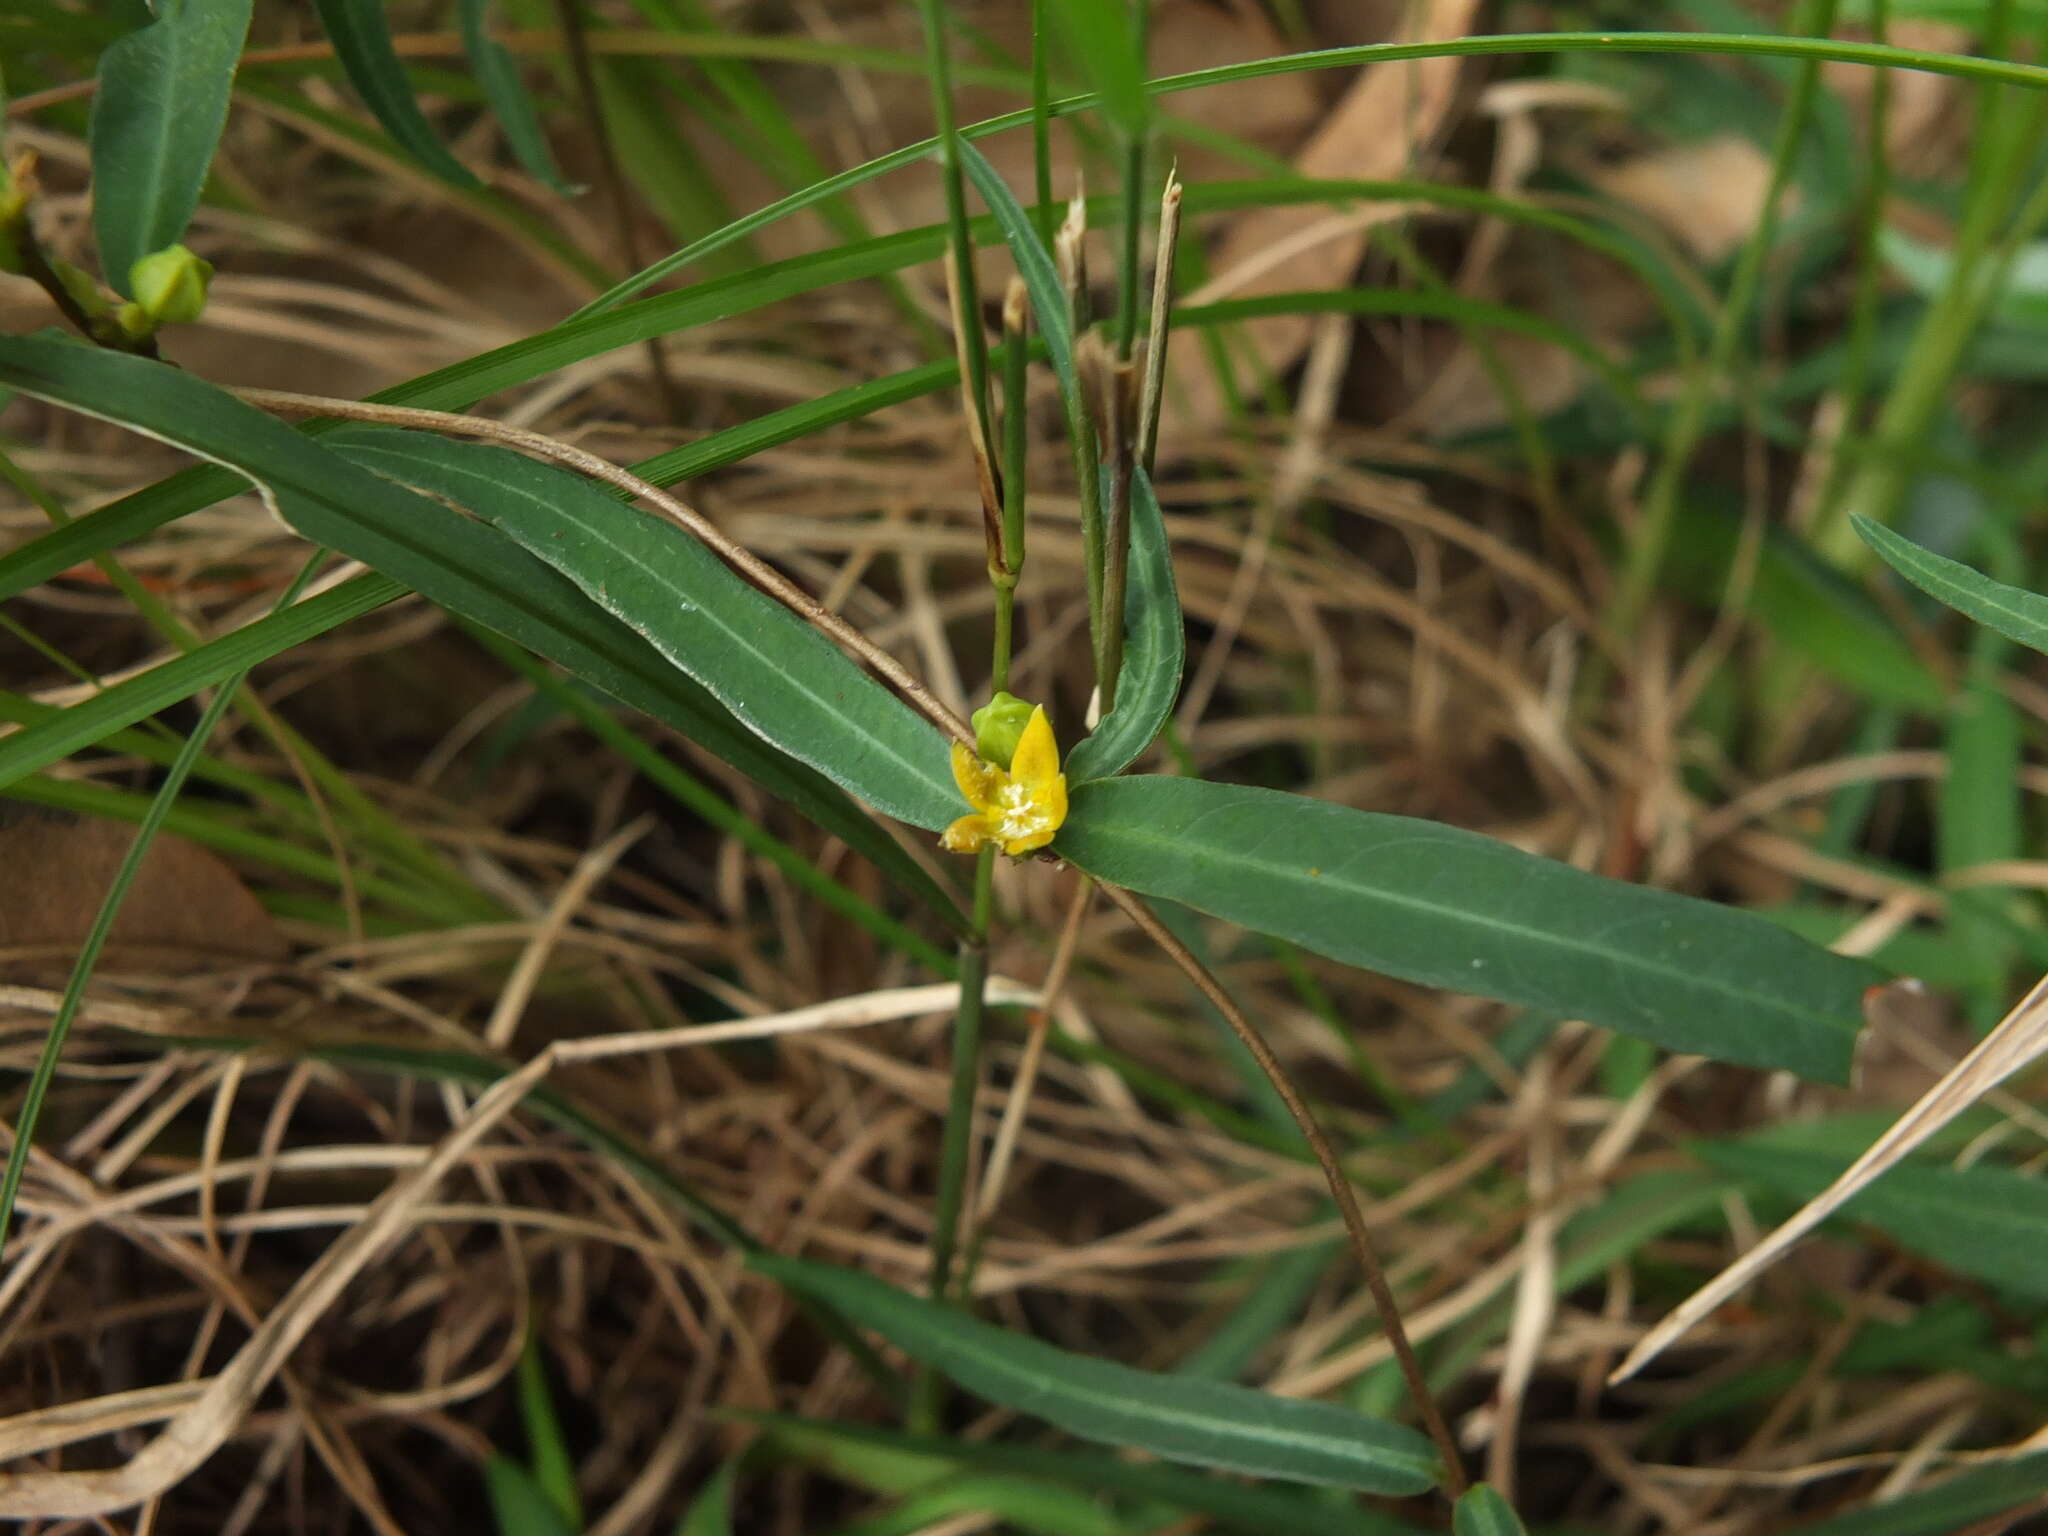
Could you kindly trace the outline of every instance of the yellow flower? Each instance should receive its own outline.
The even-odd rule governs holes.
[[[1049,844],[1067,815],[1066,777],[1059,771],[1059,754],[1053,732],[1042,707],[1034,708],[1019,737],[1008,769],[981,759],[957,740],[951,748],[954,778],[974,811],[951,824],[942,835],[942,845],[951,852],[976,853],[992,841],[1009,855],[1020,856]]]

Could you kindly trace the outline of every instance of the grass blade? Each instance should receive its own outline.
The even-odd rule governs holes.
[[[1141,775],[1077,787],[1054,850],[1100,880],[1185,904],[1342,961],[1413,981],[1581,1018],[1683,1051],[1829,1081],[1846,1080],[1864,989],[1883,977],[1875,967],[1824,951],[1752,914],[1667,892],[1604,879],[1452,826],[1360,811],[1270,790]]]
[[[473,73],[499,121],[507,143],[519,163],[538,180],[560,194],[574,196],[574,190],[563,180],[543,131],[535,105],[520,76],[517,62],[509,51],[488,34],[487,23],[488,0],[461,0],[460,19],[465,51]]]
[[[1438,1469],[1430,1443],[1408,1428],[1319,1402],[1275,1397],[1231,1384],[1163,1376],[1071,1353],[973,1319],[854,1271],[768,1254],[754,1254],[749,1265],[800,1295],[825,1303],[849,1320],[880,1332],[899,1348],[991,1402],[1015,1408],[1081,1437],[1147,1450],[1169,1459],[1260,1476],[1402,1495],[1420,1493],[1435,1485]]]
[[[283,651],[328,632],[405,594],[405,587],[385,576],[365,573],[126,680],[0,740],[0,787],[64,758]]]
[[[481,182],[442,145],[421,111],[392,42],[382,0],[315,0],[322,24],[356,92],[389,136],[423,167],[457,187],[476,188]]]

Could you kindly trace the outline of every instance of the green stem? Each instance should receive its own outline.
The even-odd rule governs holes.
[[[2048,220],[2048,179],[2037,184],[2016,211],[2014,206],[2034,162],[2048,110],[2048,98],[2037,92],[2021,98],[2002,86],[1986,86],[1970,190],[1945,287],[1924,314],[1871,431],[1866,461],[1842,496],[1841,508],[1887,524],[1894,521],[1909,487],[1921,472],[1920,449],[1949,398],[1955,375],[2003,285],[2013,259]],[[1867,556],[1844,516],[1833,525],[1825,554],[1844,564],[1860,564]],[[2009,40],[2011,5],[2007,0],[1996,9],[1986,38]]]
[[[990,418],[987,345],[982,326],[965,197],[964,175],[958,151],[959,138],[951,91],[951,68],[943,0],[920,0],[950,235],[948,255],[954,278],[956,340],[962,361],[963,387],[969,398],[984,449],[993,441]]]
[[[1878,246],[1891,193],[1891,171],[1887,138],[1892,96],[1892,71],[1881,68],[1873,72],[1866,124],[1870,156],[1860,202],[1856,240],[1858,271],[1838,395],[1840,419],[1826,480],[1813,523],[1813,542],[1822,550],[1841,547],[1845,494],[1853,467],[1851,449],[1858,439],[1856,426],[1871,373],[1877,327],[1883,296],[1884,267]],[[1870,26],[1873,40],[1882,44],[1889,38],[1890,0],[1872,0]]]
[[[1050,146],[1050,93],[1047,50],[1046,0],[1031,0],[1031,122],[1034,158],[1035,218],[1041,240],[1048,249],[1052,247],[1057,216],[1053,193]]]
[[[961,989],[952,1038],[952,1070],[934,1205],[929,1288],[934,1300],[943,1303],[951,1297],[961,1212],[963,1208],[972,1138],[974,1102],[979,1081],[988,955],[987,937],[992,911],[994,846],[988,845],[977,856],[973,918],[976,937],[962,942],[957,958]],[[936,1426],[940,1384],[929,1370],[921,1375],[913,1406],[913,1425],[928,1431]]]
[[[1693,371],[1667,432],[1657,472],[1620,581],[1606,615],[1610,632],[1627,644],[1661,573],[1679,502],[1717,388],[1730,377],[1751,318],[1778,227],[1779,213],[1820,89],[1820,60],[1810,58],[1802,67],[1776,133],[1768,188],[1755,228],[1740,253],[1703,367]],[[1834,23],[1837,0],[1810,0],[1795,29],[1804,33],[1829,31]],[[1601,669],[1597,658],[1588,668],[1589,682]]]

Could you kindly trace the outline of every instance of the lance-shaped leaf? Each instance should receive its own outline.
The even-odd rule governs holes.
[[[461,0],[460,19],[465,52],[477,81],[491,105],[515,157],[537,179],[565,196],[573,192],[560,175],[531,97],[519,75],[518,65],[510,51],[490,36],[487,23],[488,0]]]
[[[178,242],[191,218],[221,136],[238,59],[249,26],[253,0],[161,0],[156,21],[112,43],[102,55],[90,122],[94,230],[106,281],[126,295],[131,267],[139,258]]]
[[[1934,598],[1971,619],[2034,650],[2048,653],[2048,598],[1994,579],[1964,564],[1936,554],[1879,523],[1859,514],[1851,518],[1856,531],[1894,570]]]
[[[1157,1374],[1069,1352],[987,1323],[851,1270],[768,1254],[755,1254],[748,1263],[796,1294],[826,1304],[845,1319],[881,1333],[912,1358],[932,1366],[969,1391],[1085,1438],[1153,1452],[1168,1459],[1268,1477],[1404,1496],[1425,1491],[1436,1483],[1440,1469],[1430,1442],[1413,1430],[1322,1402],[1273,1396],[1233,1384]]]
[[[824,777],[766,745],[705,691],[549,568],[488,527],[354,463],[203,381],[159,363],[48,337],[0,337],[0,384],[155,436],[269,487],[287,521],[309,538],[355,558],[562,666],[594,687],[682,731],[918,890],[957,923],[957,910],[903,852]]]
[[[1124,769],[1150,746],[1168,719],[1179,691],[1184,663],[1184,628],[1164,519],[1149,477],[1141,467],[1134,469],[1132,491],[1132,539],[1125,621],[1125,653],[1115,706],[1069,754],[1065,769],[1071,784],[1108,777]]]
[[[1878,968],[1819,949],[1758,916],[1709,902],[1595,876],[1468,831],[1421,820],[1364,812],[1275,791],[1177,778],[1138,775],[1077,786],[1053,850],[1093,876],[1150,895],[1175,900],[1242,926],[1292,940],[1325,956],[1415,982],[1485,996],[1604,1025],[1682,1051],[1832,1081],[1845,1081],[1865,988],[1884,978]]]
[[[804,620],[751,586],[690,535],[621,502],[590,482],[507,450],[389,429],[352,430],[346,438],[351,456],[451,498],[475,511],[568,579],[711,693],[746,727],[890,816],[936,831],[964,809],[947,765],[947,740]]]
[[[389,135],[422,166],[456,186],[470,188],[480,183],[442,144],[422,113],[392,41],[383,0],[314,0],[324,28],[357,94]]]

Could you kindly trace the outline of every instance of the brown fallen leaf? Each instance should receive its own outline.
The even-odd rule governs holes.
[[[18,980],[29,970],[68,965],[84,940],[134,836],[135,828],[114,821],[11,809],[0,823],[0,866],[10,877],[0,882],[0,972]],[[281,961],[288,953],[287,942],[273,920],[231,868],[217,856],[192,841],[167,832],[157,835],[123,904],[110,937],[106,959],[156,970],[187,971],[226,961]]]
[[[1445,128],[1463,61],[1455,57],[1383,64],[1365,69],[1294,158],[1294,170],[1308,178],[1393,179],[1417,173],[1418,163]],[[1345,286],[1364,254],[1371,225],[1406,213],[1406,205],[1381,204],[1340,213],[1321,205],[1257,209],[1237,220],[1210,261],[1216,277],[1204,290],[1208,297],[1239,297]],[[1223,419],[1224,401],[1204,354],[1196,347],[1177,348],[1171,370],[1175,385],[1161,433],[1208,433]],[[1266,370],[1281,372],[1302,357],[1315,329],[1312,316],[1276,316],[1243,325],[1239,332]],[[1478,0],[1420,0],[1408,8],[1408,20],[1387,33],[1387,41],[1431,41],[1467,35],[1478,12]]]

